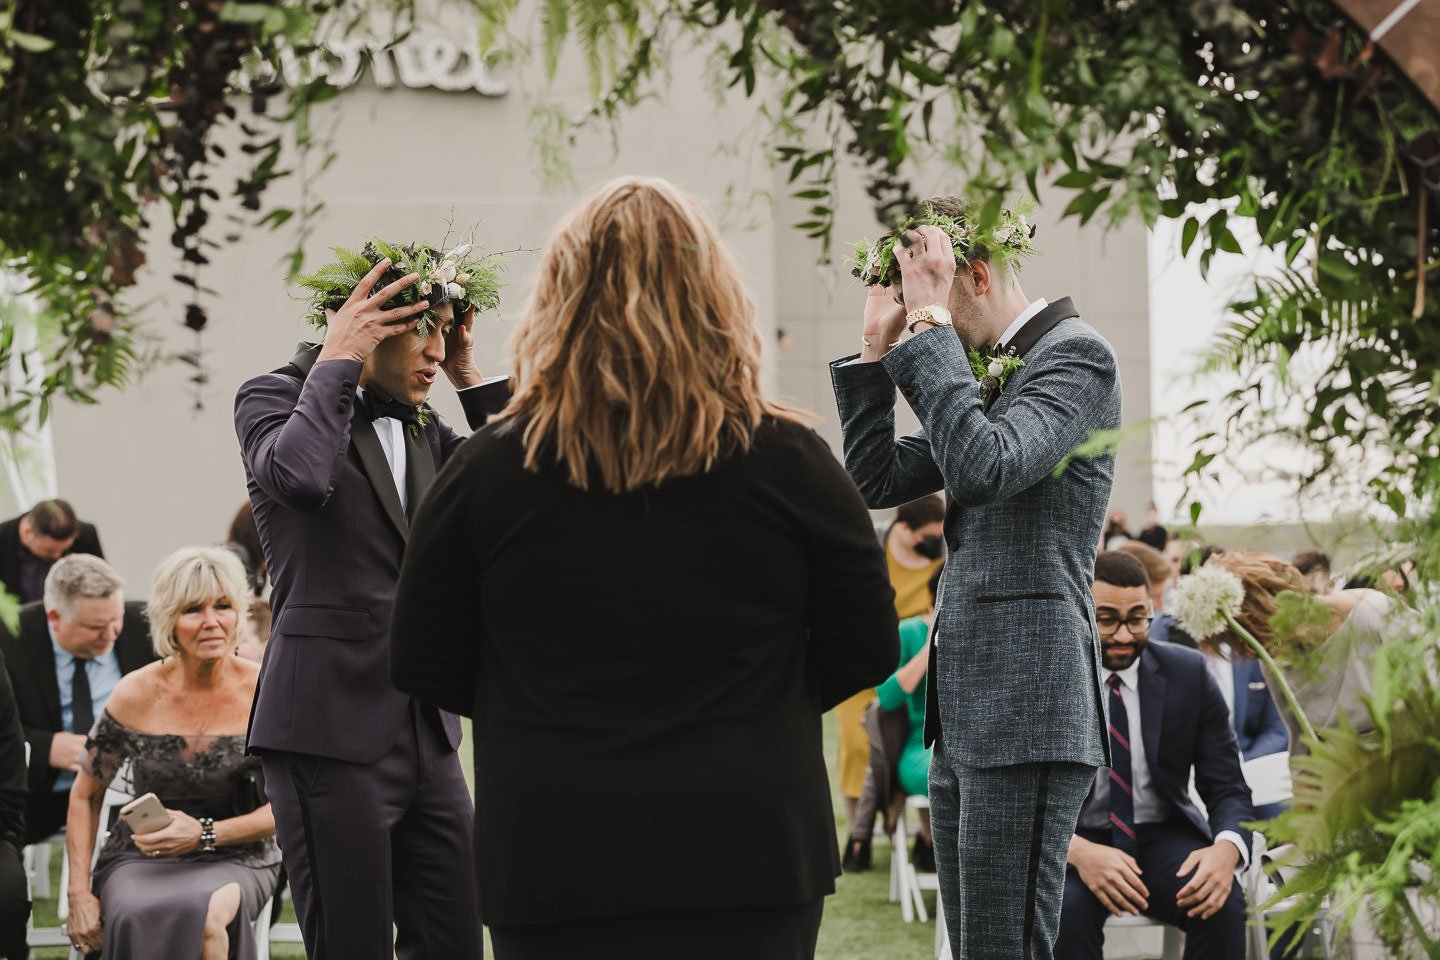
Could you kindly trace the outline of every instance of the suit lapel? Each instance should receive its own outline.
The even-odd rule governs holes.
[[[408,535],[408,522],[401,504],[393,475],[373,425],[357,404],[351,427],[351,440],[371,485],[380,501],[384,511],[403,538]]]
[[[404,431],[407,456],[407,467],[406,474],[408,519],[413,519],[424,494],[433,481],[436,474],[434,454],[428,440],[428,434],[423,429],[412,431],[408,429]]]
[[[32,609],[22,612],[20,633],[32,662],[31,674],[38,684],[43,702],[55,730],[60,730],[62,726],[59,685],[55,663],[55,654],[43,606],[37,603]]]
[[[1011,340],[1006,349],[1013,349],[1022,358],[1031,350],[1040,339],[1063,320],[1079,316],[1070,297],[1065,297],[1049,304],[1034,316],[1030,318]]]
[[[1152,783],[1159,783],[1159,767],[1158,762],[1164,710],[1166,682],[1151,656],[1146,656],[1142,651],[1139,675],[1139,691],[1143,744]]]
[[[1232,725],[1238,735],[1243,728],[1248,704],[1250,669],[1251,663],[1247,661],[1235,660],[1232,668],[1233,712]]]

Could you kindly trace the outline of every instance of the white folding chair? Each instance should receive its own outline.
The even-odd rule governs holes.
[[[935,872],[920,873],[910,861],[908,847],[908,814],[911,810],[928,813],[929,807],[928,798],[922,795],[913,795],[906,798],[905,807],[897,818],[892,844],[891,900],[900,902],[903,922],[912,923],[917,917],[921,923],[928,922],[929,918],[923,895],[927,891],[939,891],[938,876]]]

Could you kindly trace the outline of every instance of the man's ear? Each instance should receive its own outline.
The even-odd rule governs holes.
[[[982,260],[975,260],[968,263],[976,296],[985,296],[992,287],[994,280],[994,274],[988,261]]]

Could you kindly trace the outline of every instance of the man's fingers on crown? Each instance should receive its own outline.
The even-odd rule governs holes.
[[[348,302],[362,301],[367,299],[369,292],[388,268],[391,262],[388,258],[383,258],[376,263],[357,286],[349,298]]]

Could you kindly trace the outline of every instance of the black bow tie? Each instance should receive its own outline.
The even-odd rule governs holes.
[[[405,425],[415,427],[419,425],[419,414],[416,405],[404,403],[378,394],[374,391],[367,390],[361,398],[360,404],[361,408],[372,422],[377,419],[391,417],[400,421]]]

